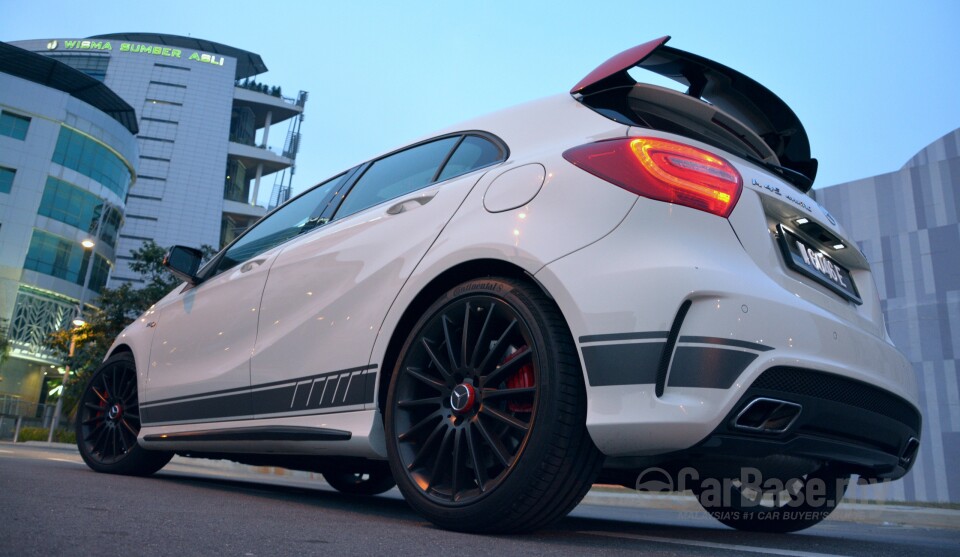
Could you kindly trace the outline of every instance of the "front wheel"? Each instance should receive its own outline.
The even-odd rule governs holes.
[[[476,279],[452,288],[426,311],[405,342],[391,380],[385,412],[388,457],[397,485],[410,505],[438,526],[460,531],[493,533],[534,530],[565,516],[587,493],[603,459],[590,439],[585,426],[586,405],[584,384],[575,345],[556,305],[532,285],[509,279]]]
[[[694,492],[703,508],[716,519],[727,526],[743,531],[785,533],[798,531],[814,526],[826,518],[837,506],[845,493],[849,480],[849,475],[839,474],[826,467],[801,477],[784,480],[769,478],[758,485],[751,485],[740,480],[715,481],[712,485],[701,484]]]
[[[77,444],[81,456],[88,466],[98,472],[142,476],[153,474],[169,462],[174,453],[159,451],[149,451],[140,446],[137,441],[141,425],[135,361],[131,353],[126,352],[112,355],[95,372],[86,386],[80,399],[76,429]]]

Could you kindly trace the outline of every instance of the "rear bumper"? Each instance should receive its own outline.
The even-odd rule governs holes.
[[[849,464],[884,475],[895,475],[910,467],[900,463],[902,449],[910,437],[919,438],[916,383],[910,363],[877,331],[845,319],[824,307],[785,289],[749,257],[727,221],[694,210],[641,199],[617,230],[596,243],[546,266],[536,276],[557,301],[579,346],[588,394],[587,426],[595,443],[605,455],[617,457],[660,455],[699,448],[700,452],[793,454]],[[771,377],[767,372],[786,376],[816,373],[813,377],[866,386],[913,413],[917,419],[886,420],[882,408],[866,409],[827,397],[809,398],[807,391],[779,393],[793,395],[805,409],[790,430],[775,436],[726,431],[730,421],[758,393],[777,390],[753,386],[758,379]]]
[[[836,375],[789,367],[777,367],[766,370],[755,380],[717,428],[703,441],[688,451],[684,460],[696,461],[706,458],[734,455],[759,459],[775,455],[788,455],[818,461],[828,461],[843,465],[847,472],[870,478],[896,479],[903,476],[913,465],[919,445],[921,418],[915,407],[897,396],[871,385]],[[756,409],[758,400],[784,401],[794,406],[796,417],[784,429],[775,428],[765,431],[752,428],[758,422],[747,415],[751,403]]]

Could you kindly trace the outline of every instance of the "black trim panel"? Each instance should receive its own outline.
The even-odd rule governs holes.
[[[587,335],[579,337],[579,343],[589,343],[607,341],[637,340],[658,339],[665,339],[669,336],[667,331],[654,331],[650,332],[640,332],[618,333],[609,334]]]
[[[665,342],[644,342],[642,343],[632,343],[586,346],[581,348],[587,372],[588,379],[591,386],[607,386],[637,384],[653,384],[656,380],[658,367]]]
[[[716,348],[685,346],[679,346],[674,354],[668,381],[669,387],[689,387],[723,389],[729,389],[750,363],[757,359],[757,354],[735,350]]]
[[[251,387],[231,389],[178,397],[143,403],[140,408],[142,423],[152,425],[168,422],[206,421],[216,419],[263,417],[279,414],[366,404],[372,402],[377,365],[366,365],[317,375],[261,384]]]
[[[146,425],[164,422],[181,421],[199,421],[237,417],[248,417],[252,415],[251,393],[246,391],[197,400],[192,400],[167,404],[158,406],[141,406],[140,411],[142,423]]]
[[[164,434],[148,435],[143,438],[148,442],[178,442],[249,441],[345,441],[351,439],[352,433],[348,431],[322,428],[316,428],[289,426],[263,426],[233,429],[183,432]]]
[[[775,349],[771,346],[740,340],[715,337],[689,336],[680,337],[680,343],[703,344],[713,344],[747,349],[762,352]]]

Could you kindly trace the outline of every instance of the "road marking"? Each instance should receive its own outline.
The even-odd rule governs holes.
[[[727,544],[703,541],[683,540],[626,533],[621,533],[594,531],[581,531],[577,533],[614,538],[621,538],[669,544],[735,551],[792,557],[846,557],[841,555],[799,551],[776,548],[767,548],[733,544]]]
[[[55,458],[49,457],[51,458],[47,458],[47,460],[77,464],[84,464],[82,463],[77,461],[65,459]]]

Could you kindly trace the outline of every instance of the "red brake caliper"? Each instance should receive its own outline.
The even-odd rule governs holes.
[[[506,387],[511,389],[516,388],[526,388],[535,386],[535,379],[532,364],[525,364],[512,376],[506,382]],[[532,411],[532,402],[516,402],[512,401],[507,404],[508,409],[512,412],[524,412],[528,413]],[[501,365],[506,364],[523,351],[527,346],[521,346],[509,355],[507,355]]]

